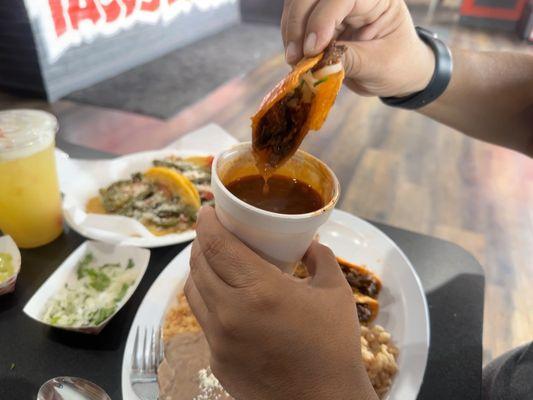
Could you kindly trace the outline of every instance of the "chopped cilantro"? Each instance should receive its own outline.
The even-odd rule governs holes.
[[[326,77],[323,78],[319,80],[314,83],[314,87],[316,87],[321,84],[327,81],[328,79],[327,75]]]
[[[89,265],[90,264],[94,261],[94,257],[92,253],[89,252],[80,260],[77,266],[77,275],[78,279],[84,278],[82,277],[85,276],[85,272]]]
[[[89,277],[90,281],[89,285],[96,290],[100,292],[101,292],[105,290],[110,286],[111,280],[108,275],[103,272],[94,270],[90,270]]]
[[[91,323],[95,325],[98,325],[115,312],[116,306],[112,306],[114,307],[100,308],[94,312],[90,319]]]
[[[119,268],[121,267],[120,263],[107,263],[101,266],[103,267],[100,268]]]
[[[119,302],[123,299],[128,290],[128,289],[131,285],[127,283],[123,283],[121,287],[114,300],[118,303]]]
[[[126,269],[130,269],[134,267],[135,265],[132,259],[130,258],[128,261],[126,268]]]

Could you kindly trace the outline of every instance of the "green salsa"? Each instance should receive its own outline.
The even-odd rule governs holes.
[[[8,253],[0,253],[0,282],[2,282],[14,275],[14,271],[13,260],[12,255]]]

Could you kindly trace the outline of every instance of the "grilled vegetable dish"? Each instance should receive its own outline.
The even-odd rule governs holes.
[[[190,230],[194,225],[198,209],[204,204],[213,204],[213,195],[210,188],[212,157],[194,157],[184,158],[171,155],[163,159],[153,160],[153,167],[143,173],[138,172],[131,175],[129,179],[118,181],[99,191],[99,195],[90,199],[86,206],[86,211],[91,213],[110,214],[120,215],[136,219],[143,224],[155,235],[162,235]]]
[[[198,191],[202,205],[214,205],[214,200],[210,185],[211,177],[211,167],[213,160],[212,156],[205,157],[201,156],[184,158],[172,155],[160,160],[154,160],[153,165],[172,169],[182,174],[193,183]]]

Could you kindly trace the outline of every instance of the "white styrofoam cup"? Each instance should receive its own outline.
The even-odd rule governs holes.
[[[327,221],[339,198],[339,183],[333,172],[322,161],[299,149],[289,161],[276,171],[277,174],[295,178],[308,184],[319,193],[324,201],[325,206],[318,210],[303,214],[281,214],[263,210],[244,202],[229,191],[225,185],[241,177],[258,174],[251,150],[251,144],[247,142],[235,146],[219,154],[213,161],[211,185],[215,199],[215,208],[218,219],[226,228],[263,257],[288,273],[296,262],[302,258],[312,241],[319,227]]]

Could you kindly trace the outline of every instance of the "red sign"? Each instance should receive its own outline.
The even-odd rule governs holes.
[[[515,0],[512,7],[505,7],[489,6],[476,4],[476,0],[464,0],[460,10],[461,15],[496,19],[514,21],[518,20],[520,18],[522,11],[526,4],[527,0]]]
[[[49,61],[53,62],[68,48],[72,46],[90,42],[98,35],[112,35],[121,30],[130,29],[135,23],[166,24],[178,15],[188,13],[194,8],[203,11],[214,8],[226,3],[233,3],[237,0],[25,0],[25,4],[32,22],[38,19],[39,27],[42,31],[47,49]]]

